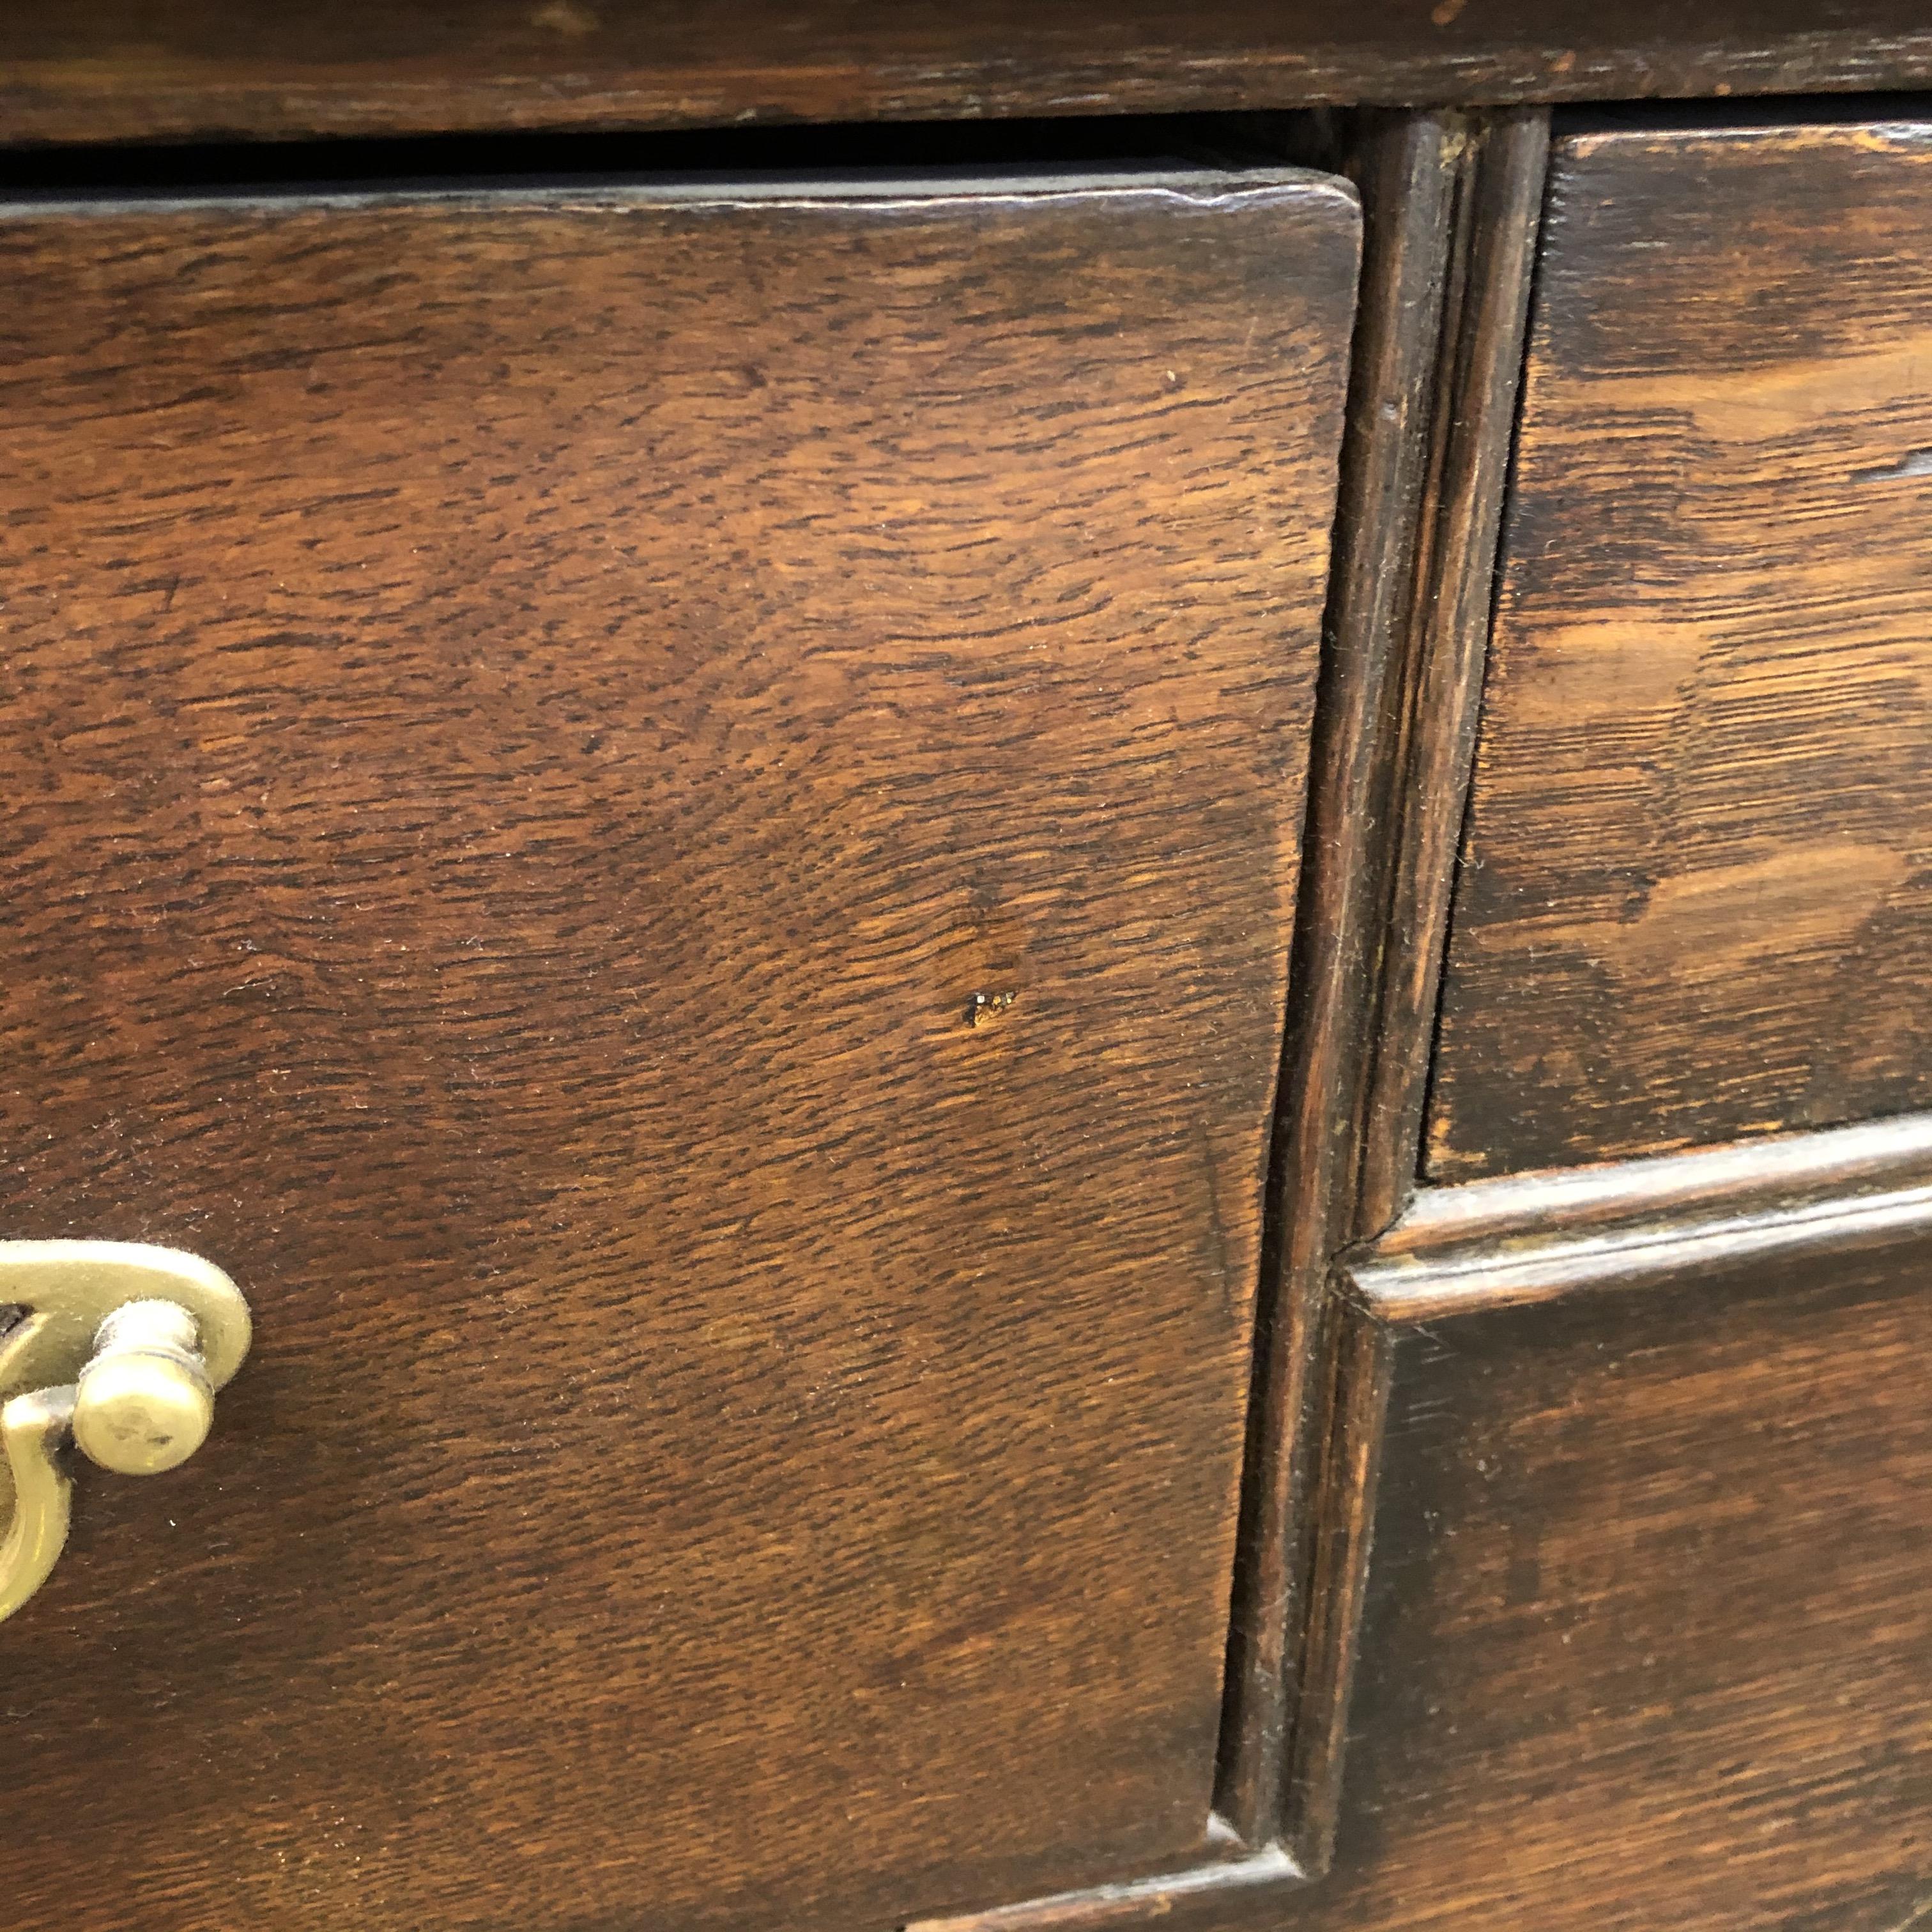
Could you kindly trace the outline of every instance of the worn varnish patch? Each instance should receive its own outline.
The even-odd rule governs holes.
[[[8,1627],[0,1756],[10,1766],[4,1917],[10,1932],[119,1922],[130,1898],[171,1930],[877,1926],[1187,1864],[1207,1842],[1260,1232],[1358,242],[1347,190],[1294,174],[1068,189],[612,191],[16,208],[0,226],[0,595],[5,600],[0,1011],[9,1232],[171,1240],[220,1259],[256,1306],[257,1348],[202,1459],[142,1490],[94,1484],[59,1580]]]
[[[1877,125],[1576,134],[1557,150],[1463,866],[1454,908],[1430,1124],[1429,1169],[1447,1179],[1702,1143],[1768,1129],[1822,1126],[1932,1104],[1932,1022],[1923,994],[1932,940],[1932,254],[1923,220],[1932,149],[1924,128]]]

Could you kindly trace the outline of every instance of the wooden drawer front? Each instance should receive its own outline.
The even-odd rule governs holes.
[[[1566,1214],[1565,1183],[1525,1194],[1492,1242],[1430,1253],[1416,1229],[1359,1271],[1366,1304],[1352,1359],[1360,1427],[1379,1432],[1380,1468],[1336,1864],[1303,1924],[1312,1931],[1650,1932],[1652,1928],[1894,1932],[1923,1913],[1932,1813],[1932,1415],[1924,1394],[1932,1332],[1931,1134],[1919,1123],[1910,1178],[1875,1198],[1768,1208],[1790,1176],[1741,1202],[1726,1151],[1690,1226],[1548,1232]]]
[[[1932,1013],[1923,995],[1932,934],[1932,150],[1923,128],[1846,126],[1576,136],[1558,147],[1468,837],[1447,970],[1429,1161],[1451,1178],[1851,1120],[1932,1105]]]
[[[1184,1860],[1208,1832],[1254,1282],[1357,239],[1347,191],[1300,176],[964,190],[609,190],[16,208],[4,223],[3,849],[8,1233],[172,1241],[218,1258],[255,1302],[258,1346],[201,1458],[147,1487],[92,1482],[62,1570],[6,1633],[7,1901],[9,1932],[122,1922],[133,1900],[167,1930],[877,1925]]]

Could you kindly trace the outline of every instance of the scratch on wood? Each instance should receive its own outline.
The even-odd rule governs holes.
[[[1853,483],[1893,480],[1901,480],[1932,476],[1932,448],[1910,451],[1894,464],[1858,469],[1850,473]]]

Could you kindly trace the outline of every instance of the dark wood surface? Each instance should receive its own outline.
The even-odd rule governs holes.
[[[1514,487],[1463,867],[1455,905],[1429,1139],[1430,1170],[1445,1179],[1595,1159],[1895,1112],[1932,1103],[1932,1034],[1923,992],[1932,921],[1932,586],[1924,533],[1932,494],[1932,394],[1924,379],[1932,271],[1924,206],[1932,188],[1932,144],[1923,125],[1581,133],[1563,142],[1553,173]]]
[[[1350,164],[1364,198],[1364,254],[1325,630],[1328,641],[1318,710],[1297,952],[1258,1312],[1257,1364],[1229,1656],[1225,1750],[1216,1809],[1245,1837],[1262,1842],[1282,1830],[1291,1720],[1298,1696],[1302,1599],[1316,1305],[1334,1251],[1347,1238],[1355,1171],[1354,1128],[1370,1018],[1379,923],[1374,888],[1382,850],[1383,739],[1396,670],[1401,587],[1415,543],[1431,417],[1431,385],[1443,321],[1457,154],[1466,132],[1457,116],[1374,116],[1352,134]]]
[[[1360,0],[1350,7],[1329,0],[1069,0],[1048,8],[1011,0],[739,0],[680,8],[644,0],[345,0],[324,8],[269,4],[267,0],[92,0],[86,6],[13,8],[0,27],[0,140],[58,141],[741,125],[748,122],[1034,116],[1287,107],[1318,104],[1504,103],[1897,88],[1932,81],[1932,32],[1919,0]]]
[[[1318,1308],[1334,1253],[1360,1233],[1364,1212],[1388,1220],[1382,1176],[1414,1173],[1422,1079],[1433,1028],[1432,1000],[1411,989],[1433,985],[1477,691],[1547,130],[1540,110],[1363,116],[1348,130],[1345,147],[1364,199],[1365,253],[1311,790],[1306,868],[1275,1169],[1243,1536],[1231,1654],[1228,1725],[1218,1810],[1250,1841],[1264,1844],[1310,1809],[1289,1802],[1297,1706],[1334,1708],[1334,1687],[1301,1682],[1308,1475],[1318,1426]],[[1326,1839],[1321,1830],[1293,1844],[1304,1868],[1318,1869]]]
[[[2,222],[6,660],[0,679],[8,1233],[172,1241],[229,1267],[255,1302],[259,1342],[198,1460],[146,1486],[88,1478],[65,1562],[5,1634],[6,1920],[10,1932],[142,1921],[173,1931],[867,1926],[1174,1868],[1202,1856],[1208,1832],[1261,1214],[1357,246],[1346,190],[1294,176],[1042,192],[524,195],[16,208]]]
[[[1547,119],[1534,112],[1516,112],[1471,130],[1460,166],[1445,325],[1439,347],[1418,544],[1400,605],[1400,666],[1383,719],[1390,767],[1378,812],[1388,850],[1380,868],[1382,934],[1355,1139],[1359,1149],[1352,1232],[1359,1239],[1378,1233],[1397,1215],[1412,1190],[1418,1169],[1453,870],[1466,804],[1485,657],[1549,142]]]
[[[1932,1345],[1932,1121],[1775,1146],[1762,1174],[1741,1174],[1736,1154],[1623,1169],[1583,1208],[1553,1208],[1540,1185],[1496,1183],[1418,1201],[1416,1222],[1358,1266],[1352,1382],[1354,1494],[1372,1539],[1336,1864],[1289,1921],[1314,1932],[1399,1932],[1450,1925],[1472,1932],[1648,1932],[1658,1927],[1900,1932],[1932,1905],[1932,1413],[1924,1401],[1924,1364]]]

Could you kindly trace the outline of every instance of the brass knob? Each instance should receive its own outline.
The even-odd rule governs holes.
[[[74,1498],[69,1444],[107,1469],[132,1474],[155,1474],[184,1462],[208,1437],[215,1392],[233,1378],[248,1352],[252,1324],[247,1303],[232,1281],[214,1265],[190,1253],[143,1244],[77,1240],[0,1240],[0,1308],[23,1311],[0,1332],[0,1623],[27,1604],[52,1574],[67,1540]]]
[[[107,1316],[97,1334],[93,1354],[78,1377],[72,1426],[74,1441],[90,1460],[106,1469],[127,1474],[150,1474],[171,1469],[188,1460],[206,1441],[213,1423],[213,1389],[200,1349],[197,1324],[187,1310],[166,1300],[149,1300],[127,1303]]]

